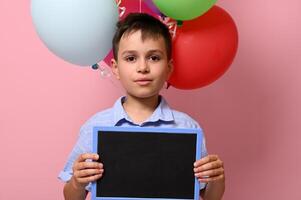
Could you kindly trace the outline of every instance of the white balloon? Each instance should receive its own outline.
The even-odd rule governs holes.
[[[44,43],[48,48],[52,52],[63,59],[71,63],[83,66],[92,65],[102,60],[108,53],[112,47],[112,39],[115,32],[117,22],[119,17],[118,10],[115,0],[31,0],[31,12],[34,25],[39,36]]]

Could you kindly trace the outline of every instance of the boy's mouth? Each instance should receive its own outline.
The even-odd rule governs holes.
[[[149,84],[153,81],[150,79],[146,78],[143,78],[139,79],[135,79],[137,80],[133,81],[139,85],[144,86]]]

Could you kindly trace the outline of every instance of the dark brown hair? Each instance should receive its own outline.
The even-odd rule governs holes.
[[[144,40],[148,38],[159,39],[157,38],[163,37],[163,38],[165,42],[166,51],[168,59],[169,60],[171,59],[172,49],[172,42],[171,35],[170,35],[168,27],[159,20],[152,16],[145,13],[130,13],[130,14],[126,16],[127,17],[117,23],[117,29],[113,38],[112,44],[113,46],[113,51],[114,59],[117,60],[118,50],[120,40],[123,35],[132,33],[137,31],[141,31],[142,37],[141,39]]]

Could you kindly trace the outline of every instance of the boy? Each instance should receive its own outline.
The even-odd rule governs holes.
[[[75,200],[80,199],[85,199],[88,191],[91,189],[91,182],[95,181],[101,178],[105,169],[98,155],[90,153],[92,150],[92,130],[93,126],[128,126],[176,128],[198,128],[199,124],[186,114],[170,109],[163,97],[159,93],[172,72],[171,45],[171,38],[168,28],[158,20],[146,14],[137,13],[128,15],[125,19],[117,24],[117,30],[113,39],[113,45],[114,59],[112,59],[112,70],[117,79],[121,81],[122,86],[125,88],[126,96],[117,100],[113,107],[98,113],[86,122],[81,128],[79,138],[75,146],[63,171],[60,173],[59,178],[66,182],[64,189],[64,193],[65,199]],[[201,184],[201,189],[200,196],[205,200],[221,199],[224,192],[225,183],[223,163],[217,155],[207,155],[204,143],[201,150],[202,159],[196,161],[192,167],[197,178]],[[89,158],[90,162],[86,161]]]

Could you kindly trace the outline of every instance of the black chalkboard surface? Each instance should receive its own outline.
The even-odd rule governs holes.
[[[193,164],[196,159],[199,159],[200,146],[202,138],[202,134],[200,129],[173,129],[151,128],[105,127],[94,127],[93,148],[100,156],[100,160],[104,165],[104,174],[102,178],[92,185],[92,199],[133,199],[137,198],[158,199],[193,199],[198,198],[198,183],[194,176],[193,169]]]

